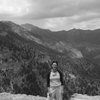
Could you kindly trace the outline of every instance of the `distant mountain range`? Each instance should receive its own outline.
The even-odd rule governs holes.
[[[100,64],[99,62],[100,56],[100,47],[99,32],[100,30],[86,30],[74,29],[67,31],[63,31],[53,32],[49,30],[45,29],[42,29],[36,26],[29,24],[19,25],[14,23],[10,21],[1,21],[0,24],[0,37],[5,39],[3,40],[7,42],[14,43],[16,39],[16,41],[17,41],[28,42],[32,44],[36,48],[41,51],[46,52],[49,54],[54,54],[58,55],[60,54],[69,57],[73,59],[84,59],[84,58],[88,59],[92,62],[98,64]],[[19,43],[15,43],[16,46]],[[5,40],[6,38],[7,40],[7,41]],[[21,42],[20,43],[21,45]]]
[[[4,37],[9,36],[14,37],[11,39],[15,39],[15,36],[19,37],[16,39],[21,39],[22,41],[31,42],[32,44],[36,44],[41,46],[39,47],[41,47],[48,48],[43,46],[43,45],[39,45],[42,44],[42,42],[38,37],[37,39],[38,35],[34,34],[33,32],[29,31],[26,29],[17,24],[14,23],[10,21],[1,21],[0,24],[0,36],[6,36]],[[52,50],[51,48],[50,50]]]
[[[19,25],[14,23],[10,21],[1,21],[0,24],[0,31],[2,31],[1,35],[6,35],[5,31],[9,31],[9,30],[14,32],[15,33],[16,33],[23,38],[26,38],[24,39],[32,41],[46,48],[49,48],[53,50],[58,51],[58,52],[67,54],[71,57],[73,58],[77,58],[88,57],[94,59],[92,60],[97,62],[95,63],[99,63],[100,56],[99,58],[100,52],[100,38],[99,40],[100,34],[100,29],[92,30],[88,30],[74,29],[67,31],[60,31],[54,32],[47,29],[42,29],[38,27],[31,24],[27,24]]]
[[[99,50],[100,52],[100,38],[99,40],[100,34],[100,29],[92,30],[88,30],[74,29],[67,31],[63,31],[53,32],[49,30],[45,29],[42,29],[36,26],[29,24],[18,25],[12,22],[8,21],[1,21],[0,24],[0,29],[3,33],[0,34],[2,35],[6,35],[5,31],[14,31],[12,32],[16,33],[23,38],[27,39],[28,40],[32,41],[38,44],[39,45],[43,46],[47,48],[49,48],[53,50],[57,51],[61,53],[64,53],[69,54],[70,57],[75,58],[80,58],[84,56],[92,58],[98,62],[99,57],[100,53]]]
[[[95,61],[99,63],[100,57],[99,58],[100,52],[100,29],[93,30],[89,30],[73,29],[68,31],[64,31],[63,29],[63,31],[53,32],[49,30],[45,29],[42,29],[33,25],[29,24],[23,24],[22,27],[28,30],[37,35],[37,39],[38,38],[43,42],[42,44],[49,47],[50,48],[54,49],[60,52],[66,52],[64,53],[68,52],[73,58],[80,58],[84,56],[88,57],[93,58],[93,61]]]
[[[99,40],[100,33],[100,29],[92,30],[88,30],[74,29],[67,31],[60,31],[54,32],[46,29],[42,29],[33,25],[29,24],[24,24],[21,26],[32,32],[34,32],[34,33],[39,35],[43,37],[42,38],[44,37],[45,41],[46,39],[49,40],[50,39],[54,41],[54,40],[57,41],[62,41],[67,42],[78,43],[82,42],[80,43],[85,43],[86,42],[96,44],[100,44],[100,38]]]

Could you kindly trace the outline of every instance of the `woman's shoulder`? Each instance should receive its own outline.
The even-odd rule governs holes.
[[[60,70],[57,70],[62,76],[63,74],[64,73]]]

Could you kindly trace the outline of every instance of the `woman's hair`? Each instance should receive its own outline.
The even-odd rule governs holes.
[[[58,67],[58,61],[52,61],[51,65],[54,63],[56,63]]]

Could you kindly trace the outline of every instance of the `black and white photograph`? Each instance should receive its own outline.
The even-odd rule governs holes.
[[[0,0],[0,100],[100,100],[100,0]]]

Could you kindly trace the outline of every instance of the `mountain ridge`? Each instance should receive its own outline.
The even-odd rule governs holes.
[[[90,30],[74,29],[72,29],[68,31],[62,30],[64,31],[58,31],[54,32],[50,31],[49,32],[43,29],[42,31],[42,29],[38,27],[37,31],[36,29],[35,32],[35,33],[40,35],[42,40],[46,42],[47,43],[49,43],[45,45],[51,48],[57,50],[58,48],[58,51],[63,52],[67,51],[67,52],[71,51],[71,52],[76,55],[80,54],[78,53],[77,52],[81,52],[82,56],[87,56],[94,59],[97,55],[99,55],[100,48],[99,44],[100,46],[100,29]],[[74,49],[78,51],[76,52],[72,52],[75,50]],[[34,27],[32,31],[33,33],[34,31]],[[24,23],[24,27],[25,29],[25,25]],[[31,27],[32,29],[32,24]],[[39,32],[38,30],[39,28]],[[72,51],[71,49],[72,47]],[[98,58],[97,60],[99,60]],[[81,58],[81,55],[80,56]]]

